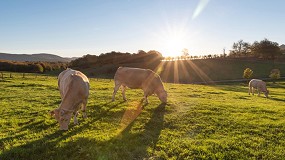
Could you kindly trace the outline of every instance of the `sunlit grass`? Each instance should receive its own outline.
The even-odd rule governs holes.
[[[120,90],[116,96],[116,102],[110,102],[113,90],[113,81],[101,79],[90,79],[91,85],[90,95],[87,108],[88,116],[86,120],[79,116],[79,125],[75,126],[71,123],[68,132],[58,131],[59,127],[55,120],[49,116],[48,112],[59,106],[60,98],[57,88],[57,79],[53,77],[28,77],[24,78],[20,76],[15,78],[5,78],[5,82],[0,80],[0,105],[0,129],[0,159],[142,159],[146,158],[161,159],[282,159],[285,155],[284,151],[285,147],[284,93],[285,83],[280,81],[276,84],[268,83],[268,87],[270,91],[270,98],[266,99],[262,96],[248,96],[246,84],[212,85],[199,85],[165,84],[169,97],[169,104],[162,105],[156,96],[150,96],[148,105],[144,105],[141,101],[143,94],[141,90],[126,90],[128,101],[124,103]]]

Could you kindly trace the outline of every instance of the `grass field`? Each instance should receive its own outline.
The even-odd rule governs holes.
[[[57,87],[57,81],[55,77],[28,76],[23,77],[0,79],[0,129],[0,159],[18,159],[97,159],[102,160],[117,159],[283,159],[285,155],[285,101],[284,96],[285,82],[279,82],[275,84],[268,82],[267,84],[270,91],[269,99],[255,95],[250,97],[247,93],[247,86],[242,83],[223,85],[193,85],[165,84],[169,97],[169,103],[165,105],[161,104],[157,97],[151,95],[148,106],[141,103],[143,95],[142,90],[127,90],[126,94],[129,101],[124,102],[119,91],[115,102],[111,102],[113,87],[113,81],[101,79],[90,79],[91,87],[88,105],[88,118],[85,120],[79,115],[79,125],[75,126],[71,123],[68,131],[60,131],[57,122],[49,115],[49,111],[57,107],[60,102],[60,96]]]

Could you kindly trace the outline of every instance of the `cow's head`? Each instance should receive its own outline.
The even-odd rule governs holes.
[[[163,90],[159,92],[158,91],[157,95],[162,103],[167,103],[167,92],[164,90]]]
[[[269,90],[266,90],[264,93],[264,94],[266,97],[267,98],[268,98],[269,92]]]
[[[68,130],[68,126],[71,118],[72,116],[72,112],[63,110],[64,109],[57,109],[59,108],[55,109],[52,111],[50,111],[51,116],[53,116],[59,123],[61,131],[62,130]]]

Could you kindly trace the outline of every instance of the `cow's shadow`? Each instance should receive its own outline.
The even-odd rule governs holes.
[[[133,131],[133,128],[136,128],[135,124],[136,122],[136,118],[138,117],[138,113],[142,113],[141,112],[145,105],[141,105],[143,106],[137,108],[134,112],[134,117],[132,121],[125,127],[121,130],[121,134],[117,134],[119,135],[110,141],[113,141],[109,144],[116,144],[112,146],[115,146],[114,150],[118,149],[120,146],[119,150],[125,150],[127,149],[129,153],[129,157],[125,157],[128,159],[141,159],[150,156],[149,153],[149,149],[150,147],[153,152],[155,150],[157,142],[158,142],[161,131],[163,128],[165,109],[166,104],[161,104],[152,110],[152,114],[150,118],[145,124],[142,130],[144,131],[140,132]],[[141,149],[142,150],[138,151],[137,150],[138,145]],[[105,153],[107,154],[111,154],[111,150],[110,149],[109,153]],[[125,145],[120,145],[120,144],[124,144]]]
[[[270,97],[268,98],[276,101],[285,102],[285,99],[282,99],[274,97]]]

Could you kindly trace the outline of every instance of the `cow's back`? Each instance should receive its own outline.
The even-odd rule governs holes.
[[[89,91],[89,81],[87,77],[82,73],[78,71],[68,68],[59,74],[58,79],[58,87],[60,91],[61,96],[63,99],[64,95],[66,95],[68,91],[71,87],[73,88],[77,88],[75,83],[79,83],[81,86],[81,82],[80,82],[81,80],[83,85],[84,83],[84,89],[86,85],[87,86]],[[77,78],[73,78],[73,77],[75,74]],[[77,80],[74,80],[75,79]]]
[[[266,90],[266,83],[263,81],[259,79],[252,79],[249,83],[249,87],[258,88],[263,89],[261,90]]]
[[[82,76],[82,73],[80,72],[75,72],[77,73],[73,74],[70,76],[69,77],[70,80],[67,80],[71,82],[70,83],[68,87],[72,90],[72,94],[75,94],[75,98],[83,99],[88,97],[89,93],[89,82],[86,76]]]
[[[142,86],[149,78],[150,76],[151,78],[154,73],[150,70],[146,69],[135,68],[123,67],[119,67],[115,74],[114,79],[115,81],[119,81],[121,84],[130,88],[136,89],[138,88],[142,88]]]
[[[259,83],[262,81],[258,79],[252,79],[249,83],[249,87],[257,88]]]

